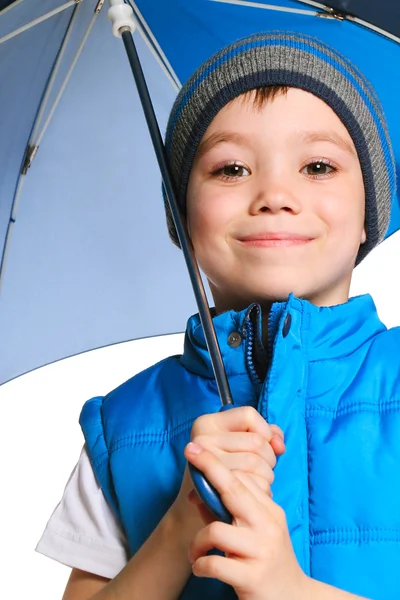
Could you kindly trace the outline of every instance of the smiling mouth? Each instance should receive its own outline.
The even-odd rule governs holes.
[[[309,243],[315,239],[300,234],[282,233],[267,233],[263,234],[259,234],[245,237],[238,239],[244,246],[274,248],[296,246],[303,246]]]

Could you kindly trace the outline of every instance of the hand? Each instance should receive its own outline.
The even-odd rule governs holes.
[[[198,533],[192,542],[189,554],[193,572],[196,576],[216,578],[234,587],[240,600],[290,600],[310,598],[309,591],[310,580],[302,571],[296,559],[292,546],[284,512],[268,495],[264,493],[248,473],[230,469],[214,454],[195,444],[188,444],[185,450],[185,455],[188,460],[205,474],[207,478],[220,494],[222,501],[234,518],[231,525],[216,521],[209,524]],[[214,548],[224,552],[225,556],[207,555],[207,552]]]
[[[200,444],[216,456],[230,470],[240,470],[248,474],[264,493],[270,494],[271,485],[274,479],[273,469],[276,464],[276,457],[284,453],[285,449],[283,438],[283,432],[275,425],[270,426],[260,414],[253,407],[237,407],[227,411],[204,415],[195,420],[192,428],[191,441]],[[206,523],[212,522],[215,518],[206,508],[193,489],[193,485],[188,468],[186,468],[181,488],[172,508],[173,512],[183,524],[187,523],[187,529],[194,535]],[[187,502],[188,496],[191,504]]]
[[[277,426],[268,424],[262,416],[252,407],[237,407],[226,411],[204,415],[195,420],[191,434],[191,441],[200,445],[214,454],[230,469],[237,469],[251,474],[261,488],[268,492],[274,479],[273,469],[276,465],[276,457],[284,453],[285,449],[283,431]]]

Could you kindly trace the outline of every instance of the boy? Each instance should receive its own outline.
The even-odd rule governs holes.
[[[201,326],[197,315],[189,320],[183,356],[169,358],[133,378],[106,397],[87,402],[80,417],[92,469],[127,541],[127,565],[111,574],[102,566],[99,548],[84,560],[63,560],[74,567],[64,600],[122,598],[275,600],[280,599],[397,598],[400,587],[400,489],[394,469],[400,462],[399,330],[388,331],[380,322],[370,296],[348,299],[352,270],[385,235],[395,192],[395,168],[383,114],[372,88],[347,60],[317,40],[297,34],[273,31],[236,42],[203,65],[183,88],[171,113],[166,145],[178,195],[201,268],[207,276],[216,306],[214,321],[236,408],[222,413]],[[184,457],[205,473],[234,517],[232,525],[217,524],[193,492]],[[95,497],[89,497],[87,513],[94,514]],[[178,242],[168,210],[170,237]],[[274,497],[269,497],[275,469]],[[215,547],[221,554],[206,554]]]

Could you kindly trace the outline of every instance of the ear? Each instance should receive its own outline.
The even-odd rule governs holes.
[[[367,236],[365,227],[364,227],[361,234],[361,242],[359,243],[364,244],[366,242]]]

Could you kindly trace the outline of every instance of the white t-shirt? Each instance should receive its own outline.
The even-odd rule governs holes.
[[[128,543],[126,537],[118,520],[112,511],[98,483],[91,466],[87,452],[84,445],[79,460],[68,481],[62,498],[52,515],[36,548],[37,551],[72,568],[76,568],[111,579],[115,577],[128,562]]]

